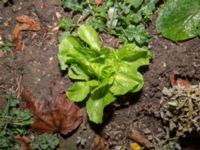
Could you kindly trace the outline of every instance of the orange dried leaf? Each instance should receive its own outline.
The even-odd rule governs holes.
[[[189,87],[192,85],[187,81],[182,79],[177,78],[179,79],[176,80],[176,83],[178,86]]]
[[[53,132],[59,132],[65,135],[72,131],[78,127],[82,121],[82,115],[78,106],[66,99],[66,97],[64,93],[62,94],[58,94],[55,98],[50,101],[41,101],[37,100],[34,98],[32,96],[28,91],[24,90],[23,90],[21,94],[22,98],[26,101],[29,109],[33,112],[34,116],[32,125],[32,128],[41,133],[46,132],[52,133]]]
[[[136,142],[146,147],[147,148],[148,148],[152,147],[152,143],[143,135],[138,131],[136,130],[131,130],[128,134],[130,138],[134,140]]]
[[[16,48],[19,49],[21,48],[21,45],[19,36],[21,31],[27,31],[25,30],[34,31],[38,31],[40,30],[40,26],[39,22],[36,21],[28,16],[24,15],[18,17],[16,17],[16,21],[18,22],[15,27],[12,34],[12,37],[15,42]]]
[[[33,150],[33,148],[31,147],[29,138],[24,136],[23,137],[19,135],[18,135],[14,138],[20,143],[20,146],[19,150]]]
[[[95,4],[99,5],[103,3],[103,0],[95,0]]]
[[[3,57],[4,54],[2,50],[0,48],[0,58]]]
[[[175,79],[175,76],[173,72],[171,74],[170,72],[169,79],[170,81],[172,86],[176,86],[189,87],[191,86],[191,83],[185,80],[178,78],[179,79]]]
[[[101,136],[97,135],[96,134],[93,144],[92,149],[95,150],[106,150],[105,138]]]

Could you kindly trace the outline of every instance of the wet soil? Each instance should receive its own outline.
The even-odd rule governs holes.
[[[86,121],[86,129],[81,129],[81,128],[67,136],[60,136],[61,141],[61,146],[66,147],[76,144],[77,137],[79,136],[87,140],[87,145],[83,148],[79,147],[79,149],[91,149],[92,142],[96,133],[103,135],[106,139],[108,149],[115,149],[119,146],[126,145],[128,148],[131,141],[128,137],[128,132],[135,129],[146,135],[146,137],[150,140],[154,137],[162,138],[166,134],[160,121],[147,112],[154,112],[158,111],[159,106],[162,95],[162,88],[170,86],[169,75],[172,71],[176,76],[189,81],[193,84],[198,84],[200,79],[200,39],[198,38],[179,43],[174,43],[158,35],[155,30],[155,13],[148,27],[149,31],[153,37],[152,41],[150,45],[152,52],[152,57],[151,64],[147,67],[141,69],[144,74],[145,85],[139,93],[119,97],[117,102],[111,106],[107,107],[105,111],[105,121],[103,125],[95,125]],[[16,23],[15,19],[17,16],[26,15],[30,16],[39,21],[41,25],[41,29],[39,32],[25,31],[20,34],[23,45],[22,51],[12,48],[10,52],[0,57],[0,108],[5,104],[7,91],[11,89],[15,91],[15,94],[19,96],[21,87],[29,89],[35,98],[45,100],[50,99],[50,93],[49,88],[53,80],[60,80],[60,77],[65,78],[65,82],[66,88],[70,86],[71,82],[66,75],[60,72],[57,58],[58,46],[58,39],[61,32],[58,29],[58,16],[56,13],[66,16],[66,15],[61,6],[60,1],[56,0],[37,0],[33,1],[29,0],[13,0],[13,4],[4,5],[2,1],[0,1],[0,35],[2,39],[11,39],[12,32]],[[105,45],[109,45],[114,47],[119,45],[114,38],[101,34],[101,38]],[[146,129],[150,130],[150,134],[145,133]],[[193,138],[198,141],[199,137]]]

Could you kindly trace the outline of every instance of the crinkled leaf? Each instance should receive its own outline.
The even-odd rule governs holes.
[[[67,134],[75,129],[79,126],[82,121],[82,115],[78,106],[77,106],[72,102],[69,101],[64,93],[59,93],[62,91],[57,91],[57,89],[58,88],[54,88],[52,92],[53,99],[51,100],[46,101],[42,100],[38,100],[33,97],[30,92],[24,89],[21,94],[22,98],[27,102],[27,106],[34,114],[33,122],[32,123],[31,127],[35,130],[39,132],[47,132],[52,133],[56,131],[66,135]],[[58,85],[55,85],[55,87],[58,87]]]
[[[156,27],[158,32],[162,33],[164,37],[168,38],[176,42],[176,41],[180,41],[192,38],[198,35],[199,35],[200,31],[199,29],[200,23],[200,0],[167,0],[164,4],[160,9],[158,17],[156,21]]]
[[[101,44],[100,45],[100,40],[97,33],[91,25],[81,25],[78,30],[78,34],[80,38],[84,41],[92,48],[98,50],[100,50]]]
[[[68,66],[66,63],[67,59],[67,54],[69,50],[74,50],[76,46],[77,47],[80,47],[80,45],[78,41],[72,36],[68,35],[64,35],[61,40],[61,41],[59,45],[59,50],[58,57],[61,69],[61,70],[65,70]]]
[[[68,89],[66,93],[68,97],[69,97],[71,101],[78,102],[84,100],[86,98],[90,91],[90,88],[87,82],[77,82],[75,83]]]
[[[99,92],[96,92],[89,97],[86,104],[87,112],[90,120],[96,123],[102,123],[103,118],[103,114],[104,108],[115,100],[115,98],[112,93],[111,94],[108,90],[106,91],[102,91],[104,92],[100,91],[100,90],[104,90],[101,88],[99,90]],[[100,92],[104,94],[102,96],[101,94],[101,98],[99,93]]]
[[[135,44],[128,44],[124,46],[116,51],[117,55],[119,59],[127,62],[130,62],[135,69],[137,69],[141,66],[149,64],[149,62],[151,58],[151,52],[149,50],[145,50],[141,48],[140,48]]]
[[[132,65],[127,63],[120,63],[119,66],[119,68],[116,74],[115,75],[113,83],[110,89],[111,92],[115,95],[123,95],[129,92],[136,92],[140,90],[142,88],[143,84],[143,78],[141,74],[136,70],[135,66]]]

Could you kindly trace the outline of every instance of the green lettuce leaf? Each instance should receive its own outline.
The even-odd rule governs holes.
[[[78,30],[78,34],[80,38],[84,41],[92,48],[98,50],[100,50],[101,45],[100,42],[98,35],[91,25],[82,25]]]
[[[132,66],[136,69],[137,69],[141,66],[148,65],[150,61],[151,56],[151,52],[149,50],[145,50],[141,48],[140,48],[135,44],[128,44],[126,45],[125,45],[121,48],[116,51],[117,56],[120,60],[125,61],[131,63]]]
[[[96,123],[102,123],[103,117],[103,113],[105,106],[109,105],[110,103],[114,102],[115,98],[112,93],[107,90],[109,89],[100,88],[100,89],[93,93],[88,99],[86,105],[87,112],[90,120]]]
[[[67,90],[66,94],[70,99],[70,100],[75,102],[79,102],[85,99],[89,93],[90,92],[90,88],[87,82],[77,82],[75,83]]]
[[[131,92],[135,92],[139,91],[142,87],[144,82],[143,79],[142,75],[130,64],[122,62],[118,65],[120,66],[116,74],[115,73],[114,81],[111,87],[110,86],[110,91],[115,95],[123,95],[131,91]]]
[[[158,32],[162,33],[163,36],[176,42],[186,40],[197,36],[200,32],[199,28],[200,24],[200,0],[167,0],[161,8],[159,12],[158,17],[156,21],[156,27]]]
[[[58,58],[60,63],[61,69],[62,70],[67,70],[65,69],[69,66],[67,64],[66,66],[67,56],[68,50],[73,50],[76,48],[74,47],[79,47],[81,46],[77,40],[72,36],[68,35],[63,35],[63,36],[60,43],[59,48]]]

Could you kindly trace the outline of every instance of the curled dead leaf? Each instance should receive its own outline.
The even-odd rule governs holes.
[[[105,138],[99,135],[96,135],[93,142],[92,146],[92,150],[106,150],[106,143]]]
[[[17,24],[16,25],[13,31],[12,36],[13,39],[15,43],[16,48],[19,49],[21,48],[20,38],[19,38],[21,30],[22,31],[27,31],[25,30],[34,31],[38,31],[40,30],[40,26],[39,22],[36,21],[30,17],[25,15],[21,15],[23,16],[16,17]]]
[[[0,48],[0,58],[3,57],[4,54],[2,50]]]
[[[169,79],[172,86],[179,86],[186,87],[186,88],[191,86],[191,83],[185,80],[179,78],[175,79],[175,76],[173,72],[171,72],[169,76]]]
[[[20,143],[20,147],[19,150],[33,150],[33,149],[30,144],[30,139],[27,137],[23,136],[23,137],[19,135],[18,135],[14,138]]]
[[[103,3],[103,0],[95,0],[95,4],[100,5]]]
[[[136,130],[131,130],[128,134],[130,138],[134,140],[136,142],[146,147],[147,148],[151,148],[152,147],[152,143],[143,135],[138,131]]]
[[[67,99],[64,93],[60,94],[59,94],[50,101],[40,101],[34,98],[28,90],[23,89],[21,93],[22,98],[27,102],[27,107],[32,111],[34,115],[33,122],[31,126],[33,129],[41,133],[46,132],[52,133],[53,132],[58,132],[65,135],[69,133],[75,129],[81,124],[82,120],[82,115],[78,106],[68,100]]]

